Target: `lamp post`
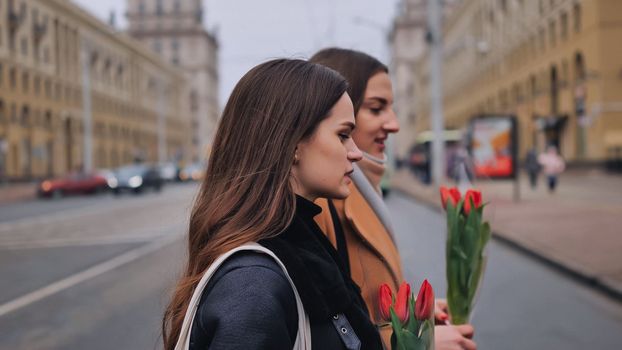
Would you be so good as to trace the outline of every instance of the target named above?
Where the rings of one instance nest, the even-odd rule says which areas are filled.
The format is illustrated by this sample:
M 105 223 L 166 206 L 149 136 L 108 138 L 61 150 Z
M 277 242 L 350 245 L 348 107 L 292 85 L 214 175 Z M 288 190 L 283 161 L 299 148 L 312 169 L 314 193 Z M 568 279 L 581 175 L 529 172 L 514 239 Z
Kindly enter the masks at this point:
M 441 28 L 441 0 L 428 0 L 428 23 L 429 31 L 428 36 L 430 47 L 430 85 L 431 107 L 431 122 L 434 135 L 432 145 L 432 178 L 435 185 L 439 186 L 442 184 L 445 172 L 444 146 L 443 131 L 444 127 L 442 80 L 442 68 L 443 58 Z
M 83 120 L 83 142 L 84 142 L 82 171 L 89 172 L 93 169 L 92 154 L 92 116 L 91 93 L 90 65 L 91 55 L 91 48 L 86 38 L 83 38 L 81 42 L 82 84 Z

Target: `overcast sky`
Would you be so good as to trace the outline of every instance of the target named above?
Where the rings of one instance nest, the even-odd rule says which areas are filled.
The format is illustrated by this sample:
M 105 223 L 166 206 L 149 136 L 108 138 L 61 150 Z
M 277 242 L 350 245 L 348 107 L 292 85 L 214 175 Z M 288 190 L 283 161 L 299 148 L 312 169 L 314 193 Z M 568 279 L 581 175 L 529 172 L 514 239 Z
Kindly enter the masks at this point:
M 220 100 L 223 105 L 233 87 L 245 72 L 255 65 L 268 59 L 279 57 L 307 58 L 320 48 L 331 46 L 338 46 L 365 51 L 387 63 L 388 52 L 386 37 L 396 11 L 398 0 L 204 0 L 205 26 L 211 31 L 216 29 L 220 44 Z M 107 0 L 103 1 L 83 0 L 72 0 L 101 19 L 107 21 L 111 11 L 115 10 L 118 27 L 125 27 L 125 0 Z

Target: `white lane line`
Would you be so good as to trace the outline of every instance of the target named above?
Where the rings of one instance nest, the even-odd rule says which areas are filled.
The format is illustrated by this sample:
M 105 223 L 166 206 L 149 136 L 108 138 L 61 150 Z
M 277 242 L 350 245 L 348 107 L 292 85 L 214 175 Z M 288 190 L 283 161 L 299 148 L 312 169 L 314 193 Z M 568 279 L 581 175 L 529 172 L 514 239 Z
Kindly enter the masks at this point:
M 0 306 L 0 317 L 24 307 L 83 282 L 120 267 L 167 246 L 173 243 L 181 237 L 181 235 L 172 235 L 167 237 L 134 249 L 118 256 L 75 274 L 34 291 L 17 298 L 1 305 Z
M 64 247 L 83 246 L 108 245 L 135 243 L 151 241 L 165 236 L 165 234 L 138 234 L 134 235 L 118 235 L 91 237 L 86 238 L 84 237 L 58 238 L 34 240 L 29 240 L 0 242 L 0 250 L 15 250 Z

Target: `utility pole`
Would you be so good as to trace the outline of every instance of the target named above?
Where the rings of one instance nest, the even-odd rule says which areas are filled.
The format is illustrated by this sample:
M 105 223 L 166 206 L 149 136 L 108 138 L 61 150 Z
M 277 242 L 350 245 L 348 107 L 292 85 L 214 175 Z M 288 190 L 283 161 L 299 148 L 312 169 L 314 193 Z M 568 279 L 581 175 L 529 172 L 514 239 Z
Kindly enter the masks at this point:
M 84 148 L 83 151 L 83 162 L 82 166 L 84 172 L 89 172 L 93 170 L 92 153 L 92 116 L 91 93 L 90 66 L 91 50 L 90 46 L 84 37 L 81 42 L 82 44 L 81 54 L 82 68 L 82 81 L 83 127 Z
M 442 184 L 445 173 L 444 127 L 442 77 L 443 51 L 442 53 L 441 0 L 428 0 L 428 36 L 430 47 L 430 85 L 431 107 L 431 123 L 434 136 L 432 146 L 432 176 L 434 184 L 439 187 Z

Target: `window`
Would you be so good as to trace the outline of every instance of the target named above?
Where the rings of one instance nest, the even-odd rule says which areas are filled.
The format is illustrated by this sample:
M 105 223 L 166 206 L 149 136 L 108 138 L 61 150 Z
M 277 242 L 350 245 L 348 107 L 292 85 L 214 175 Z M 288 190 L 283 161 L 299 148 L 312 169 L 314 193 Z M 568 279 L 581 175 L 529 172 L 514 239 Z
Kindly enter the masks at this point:
M 45 95 L 46 97 L 51 99 L 52 95 L 52 84 L 50 80 L 46 80 L 45 84 L 44 85 Z
M 556 45 L 556 22 L 553 20 L 552 19 L 549 23 L 549 34 L 551 48 L 552 47 Z
M 39 76 L 35 76 L 33 83 L 34 91 L 34 92 L 37 97 L 40 93 L 40 87 L 41 83 L 40 78 Z
M 156 5 L 156 14 L 158 15 L 162 15 L 164 11 L 163 10 L 163 5 L 162 0 L 157 0 Z
M 573 8 L 573 12 L 574 28 L 575 33 L 579 33 L 581 30 L 581 24 L 582 26 L 581 19 L 581 5 L 579 4 L 575 4 Z
M 141 1 L 138 5 L 138 10 L 139 14 L 143 15 L 145 12 L 145 5 L 144 1 Z
M 27 56 L 28 54 L 28 41 L 26 38 L 22 38 L 20 42 L 22 55 Z
M 29 89 L 29 76 L 27 72 L 23 72 L 22 75 L 22 89 L 24 93 L 27 93 Z
M 180 2 L 179 0 L 175 0 L 174 3 L 174 9 L 175 13 L 179 13 L 180 11 L 181 5 L 180 7 Z
M 561 33 L 560 34 L 561 40 L 566 40 L 568 36 L 568 15 L 566 12 L 562 12 L 560 20 L 560 29 Z
M 17 107 L 15 103 L 12 103 L 11 106 L 11 121 L 14 123 L 18 122 L 17 121 Z

